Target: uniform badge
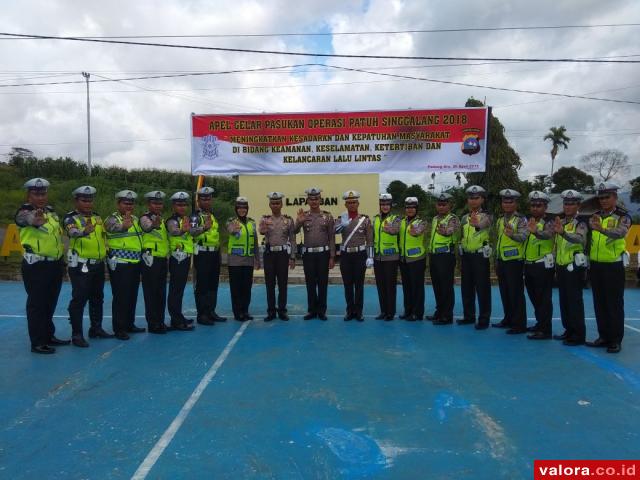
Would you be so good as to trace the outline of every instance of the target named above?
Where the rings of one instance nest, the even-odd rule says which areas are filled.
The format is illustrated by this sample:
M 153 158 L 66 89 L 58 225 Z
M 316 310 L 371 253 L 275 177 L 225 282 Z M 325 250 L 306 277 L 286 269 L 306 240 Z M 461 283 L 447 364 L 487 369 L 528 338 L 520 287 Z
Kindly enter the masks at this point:
M 463 130 L 463 140 L 461 146 L 461 150 L 464 154 L 471 155 L 477 154 L 480 150 L 479 135 L 480 130 L 476 128 L 469 128 Z

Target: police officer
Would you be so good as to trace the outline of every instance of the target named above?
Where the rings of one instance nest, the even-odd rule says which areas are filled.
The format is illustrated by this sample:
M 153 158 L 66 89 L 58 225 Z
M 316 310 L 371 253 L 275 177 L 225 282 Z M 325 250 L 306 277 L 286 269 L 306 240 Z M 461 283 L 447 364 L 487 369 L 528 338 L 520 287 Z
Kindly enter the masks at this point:
M 366 269 L 373 267 L 373 235 L 371 222 L 368 216 L 358 213 L 360 193 L 351 189 L 343 194 L 347 211 L 340 216 L 335 223 L 336 233 L 342 233 L 342 241 L 340 247 L 340 269 L 344 286 L 346 306 L 345 321 L 355 320 L 363 322 L 364 288 L 364 280 Z
M 405 215 L 401 221 L 399 233 L 400 266 L 403 294 L 404 312 L 399 318 L 411 321 L 422 320 L 424 315 L 424 303 L 425 299 L 424 284 L 426 265 L 426 242 L 425 238 L 426 222 L 417 215 L 418 201 L 417 197 L 406 197 L 405 202 Z
M 193 248 L 193 241 L 192 234 L 196 228 L 187 214 L 187 206 L 191 196 L 182 190 L 173 194 L 170 198 L 172 202 L 172 215 L 165 221 L 169 240 L 169 287 L 167 304 L 173 330 L 190 331 L 194 329 L 191 321 L 185 317 L 182 310 L 183 306 L 183 297 L 189 273 Z
M 436 209 L 437 213 L 432 222 L 429 244 L 429 261 L 430 273 L 436 304 L 436 308 L 432 320 L 434 325 L 445 325 L 453 323 L 453 309 L 455 301 L 454 286 L 454 273 L 456 261 L 455 256 L 455 246 L 458 240 L 460 228 L 460 222 L 457 216 L 451 212 L 451 204 L 452 196 L 444 191 L 436 199 Z
M 262 216 L 259 226 L 259 233 L 264 235 L 264 270 L 267 300 L 267 315 L 263 320 L 268 322 L 274 319 L 276 315 L 282 320 L 289 320 L 287 312 L 287 298 L 288 268 L 294 269 L 295 265 L 295 227 L 293 218 L 281 213 L 283 193 L 277 192 L 270 192 L 267 196 L 272 214 Z M 276 297 L 275 292 L 276 280 L 278 285 L 277 311 L 276 308 Z
M 554 232 L 556 236 L 556 267 L 559 295 L 560 314 L 564 332 L 559 335 L 554 335 L 553 339 L 562 340 L 566 346 L 575 346 L 585 344 L 585 318 L 583 298 L 583 291 L 584 277 L 587 265 L 587 260 L 584 252 L 588 233 L 587 224 L 578 218 L 577 214 L 582 197 L 580 193 L 574 190 L 566 190 L 561 193 L 563 201 L 563 216 L 554 218 Z
M 534 334 L 527 335 L 529 339 L 536 340 L 551 339 L 553 306 L 552 301 L 552 287 L 554 275 L 554 229 L 552 220 L 546 214 L 549 196 L 541 191 L 531 191 L 528 196 L 530 209 L 530 215 L 527 222 L 528 235 L 524 247 L 524 281 L 528 296 L 534 308 L 536 322 L 534 326 L 526 329 Z
M 64 228 L 70 240 L 67 258 L 68 262 L 68 272 L 72 287 L 72 297 L 68 307 L 72 332 L 72 343 L 79 347 L 89 347 L 84 337 L 82 324 L 85 305 L 89 302 L 89 315 L 91 325 L 89 331 L 90 338 L 112 338 L 113 336 L 102 329 L 105 274 L 106 240 L 103 222 L 100 216 L 93 211 L 93 203 L 96 192 L 95 188 L 91 186 L 80 186 L 72 192 L 75 200 L 75 210 L 66 214 L 63 220 Z
M 247 216 L 249 208 L 247 197 L 236 197 L 235 208 L 236 216 L 228 220 L 226 227 L 229 233 L 228 248 L 228 265 L 232 307 L 235 320 L 240 321 L 252 320 L 254 318 L 249 313 L 254 268 L 259 269 L 260 265 L 257 236 L 257 228 L 254 220 Z
M 169 241 L 166 226 L 163 218 L 164 200 L 166 196 L 164 192 L 155 190 L 147 193 L 143 196 L 147 201 L 148 209 L 140 218 L 140 227 L 142 231 L 142 240 L 143 248 L 141 270 L 143 291 L 145 306 L 145 314 L 149 333 L 160 334 L 166 334 L 165 314 L 167 294 L 167 279 L 169 247 Z
M 55 328 L 53 317 L 61 288 L 64 268 L 63 253 L 62 232 L 58 217 L 52 207 L 48 205 L 48 192 L 49 182 L 41 178 L 35 178 L 26 182 L 23 187 L 27 192 L 26 202 L 16 211 L 15 222 L 19 228 L 20 241 L 24 250 L 22 265 L 22 276 L 27 296 L 26 311 L 32 352 L 40 354 L 52 354 L 56 350 L 51 346 L 66 345 L 70 342 L 55 338 Z
M 297 214 L 295 230 L 297 234 L 302 228 L 304 232 L 303 263 L 308 303 L 308 312 L 304 317 L 305 321 L 317 317 L 321 320 L 326 321 L 328 277 L 329 271 L 335 264 L 335 239 L 334 220 L 330 212 L 320 209 L 322 189 L 315 187 L 304 190 L 307 195 L 307 203 L 310 208 L 307 212 L 300 208 Z
M 498 278 L 500 294 L 503 306 L 504 316 L 503 321 L 493 324 L 494 327 L 508 329 L 506 334 L 520 334 L 526 332 L 526 309 L 524 293 L 523 271 L 524 243 L 528 235 L 527 222 L 525 218 L 517 212 L 517 199 L 520 198 L 520 193 L 512 189 L 505 189 L 500 191 L 502 215 L 497 219 L 496 270 Z
M 628 254 L 625 250 L 625 237 L 631 224 L 631 220 L 626 210 L 617 205 L 617 196 L 618 186 L 609 182 L 603 182 L 597 185 L 597 194 L 601 209 L 589 219 L 590 233 L 590 277 L 593 294 L 594 307 L 599 336 L 595 341 L 587 343 L 591 347 L 606 347 L 608 353 L 618 353 L 621 349 L 621 344 L 624 334 L 624 307 L 625 263 L 628 263 Z
M 194 265 L 196 276 L 194 292 L 197 311 L 198 323 L 213 324 L 210 322 L 224 322 L 227 318 L 220 316 L 216 313 L 221 260 L 220 251 L 220 239 L 219 224 L 212 211 L 212 197 L 215 190 L 211 187 L 204 186 L 197 191 L 197 198 L 199 209 L 196 213 L 198 220 L 198 229 L 194 234 Z
M 391 212 L 392 202 L 392 194 L 384 193 L 379 195 L 379 214 L 375 215 L 373 222 L 374 264 L 374 271 L 380 307 L 380 313 L 375 319 L 389 321 L 393 320 L 396 310 L 396 298 L 399 257 L 398 234 L 402 217 Z
M 134 333 L 145 332 L 144 328 L 138 327 L 134 324 L 140 277 L 140 264 L 142 248 L 141 230 L 139 224 L 138 218 L 132 214 L 137 194 L 130 190 L 123 190 L 115 194 L 117 211 L 107 217 L 104 223 L 107 238 L 108 256 L 107 260 L 111 282 L 112 296 L 112 320 L 115 337 L 121 340 L 127 340 L 131 337 L 127 333 Z
M 489 232 L 492 222 L 492 217 L 484 208 L 484 203 L 486 196 L 486 190 L 482 187 L 475 184 L 466 189 L 468 212 L 461 218 L 461 235 L 460 244 L 461 266 L 461 291 L 463 306 L 463 318 L 457 320 L 458 325 L 475 324 L 475 329 L 482 330 L 488 328 L 491 314 L 490 260 L 492 252 L 489 242 Z M 478 317 L 476 321 L 476 295 L 478 303 Z

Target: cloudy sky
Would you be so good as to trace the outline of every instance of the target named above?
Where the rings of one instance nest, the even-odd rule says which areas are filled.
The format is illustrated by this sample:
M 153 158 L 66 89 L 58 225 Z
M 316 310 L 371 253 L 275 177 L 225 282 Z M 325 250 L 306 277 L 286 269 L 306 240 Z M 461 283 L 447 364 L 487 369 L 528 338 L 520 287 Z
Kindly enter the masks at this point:
M 349 59 L 301 57 L 44 40 L 2 38 L 0 42 L 0 154 L 6 154 L 13 145 L 29 148 L 39 155 L 68 156 L 86 161 L 86 94 L 81 71 L 90 72 L 92 81 L 167 74 L 283 67 L 272 71 L 91 83 L 93 159 L 96 164 L 189 170 L 189 113 L 287 112 L 454 107 L 463 106 L 469 96 L 487 101 L 506 128 L 508 138 L 524 162 L 521 179 L 550 171 L 549 144 L 541 139 L 551 126 L 565 125 L 572 140 L 568 150 L 559 152 L 556 167 L 577 165 L 581 155 L 600 148 L 617 148 L 629 155 L 633 177 L 640 175 L 640 105 L 532 95 L 334 70 L 326 65 L 346 66 L 387 73 L 490 86 L 640 101 L 640 64 L 520 63 L 507 62 Z M 475 28 L 618 24 L 640 23 L 640 3 L 635 0 L 597 0 L 506 2 L 496 0 L 443 2 L 413 0 L 197 1 L 22 1 L 3 2 L 0 31 L 7 33 L 71 36 L 225 35 L 279 33 L 321 33 L 325 35 L 249 36 L 131 39 L 137 41 L 252 49 L 370 55 L 526 58 L 578 58 L 619 57 L 640 61 L 640 26 L 455 32 L 343 35 L 338 33 Z M 14 84 L 64 82 L 82 82 L 58 85 L 8 86 Z M 427 175 L 402 180 L 426 184 Z M 442 186 L 452 180 L 444 175 L 436 180 Z M 385 174 L 383 183 L 394 178 Z

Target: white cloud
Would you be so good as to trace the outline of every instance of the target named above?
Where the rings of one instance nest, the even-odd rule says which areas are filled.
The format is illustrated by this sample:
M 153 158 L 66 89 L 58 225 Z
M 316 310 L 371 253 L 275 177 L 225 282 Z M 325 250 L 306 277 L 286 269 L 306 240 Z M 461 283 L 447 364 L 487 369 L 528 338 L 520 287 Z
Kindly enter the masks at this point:
M 417 81 L 401 81 L 359 73 L 308 68 L 302 72 L 258 73 L 91 84 L 92 128 L 94 163 L 189 169 L 189 113 L 315 111 L 462 106 L 468 97 L 485 98 L 506 128 L 510 140 L 523 159 L 522 178 L 549 171 L 549 145 L 541 140 L 550 127 L 565 124 L 572 139 L 569 150 L 559 153 L 556 166 L 576 165 L 581 155 L 598 148 L 615 147 L 627 153 L 634 164 L 633 175 L 640 174 L 639 106 L 583 100 L 574 100 Z M 0 31 L 62 35 L 196 34 L 427 29 L 431 28 L 620 23 L 639 22 L 640 6 L 632 0 L 609 1 L 525 2 L 425 2 L 421 0 L 321 1 L 223 1 L 109 2 L 43 1 L 30 0 L 3 5 Z M 224 38 L 159 40 L 163 42 L 275 50 L 328 51 L 354 54 L 517 57 L 589 57 L 636 54 L 637 27 L 572 29 L 365 36 Z M 92 80 L 139 75 L 144 72 L 241 69 L 316 62 L 311 58 L 33 40 L 0 40 L 0 56 L 3 60 L 0 84 L 46 81 L 82 80 L 81 71 L 91 72 Z M 0 154 L 12 146 L 26 146 L 40 155 L 69 155 L 80 160 L 86 159 L 85 84 L 0 88 L 0 145 Z M 640 68 L 635 65 L 620 65 L 528 63 L 387 70 L 383 71 L 484 85 L 640 100 Z M 329 64 L 370 68 L 430 65 L 461 62 L 326 59 Z M 77 72 L 68 76 L 33 78 L 39 72 Z M 273 88 L 288 85 L 322 83 L 331 85 Z M 429 181 L 427 172 L 420 183 Z

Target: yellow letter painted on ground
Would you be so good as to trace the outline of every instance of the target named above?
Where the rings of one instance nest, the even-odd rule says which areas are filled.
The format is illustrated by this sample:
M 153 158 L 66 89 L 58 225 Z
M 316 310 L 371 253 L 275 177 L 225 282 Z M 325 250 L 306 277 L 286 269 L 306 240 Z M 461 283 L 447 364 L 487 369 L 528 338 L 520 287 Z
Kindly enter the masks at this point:
M 640 249 L 640 225 L 631 225 L 625 239 L 626 241 L 626 250 L 630 253 L 637 253 Z
M 0 256 L 4 257 L 9 256 L 12 252 L 16 252 L 22 254 L 23 250 L 22 246 L 20 242 L 19 232 L 16 224 L 9 224 L 6 229 L 3 243 L 0 249 Z

